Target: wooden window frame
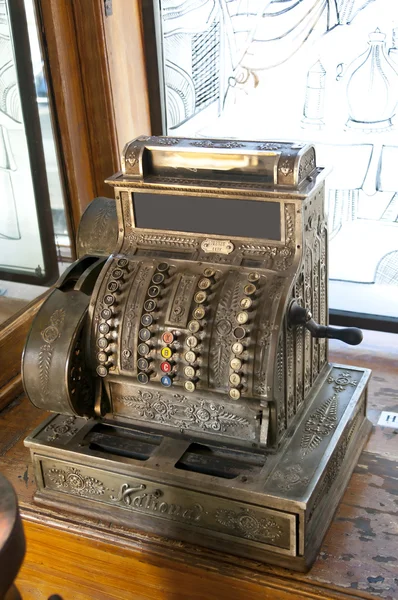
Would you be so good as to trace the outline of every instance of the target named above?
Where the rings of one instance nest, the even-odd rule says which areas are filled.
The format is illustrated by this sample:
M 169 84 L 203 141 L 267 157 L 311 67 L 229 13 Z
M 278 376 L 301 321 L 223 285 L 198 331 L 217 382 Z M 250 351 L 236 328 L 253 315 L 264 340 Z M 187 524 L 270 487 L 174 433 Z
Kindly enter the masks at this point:
M 120 153 L 125 143 L 139 135 L 151 133 L 147 84 L 142 37 L 140 0 L 111 3 L 113 13 L 106 17 L 104 0 L 35 0 L 36 15 L 42 48 L 55 141 L 69 229 L 73 245 L 82 213 L 94 197 L 101 196 L 113 197 L 113 191 L 104 183 L 105 179 L 120 169 Z M 23 391 L 20 370 L 21 357 L 26 337 L 34 318 L 48 291 L 0 326 L 0 355 L 2 359 L 2 368 L 0 372 L 0 410 Z

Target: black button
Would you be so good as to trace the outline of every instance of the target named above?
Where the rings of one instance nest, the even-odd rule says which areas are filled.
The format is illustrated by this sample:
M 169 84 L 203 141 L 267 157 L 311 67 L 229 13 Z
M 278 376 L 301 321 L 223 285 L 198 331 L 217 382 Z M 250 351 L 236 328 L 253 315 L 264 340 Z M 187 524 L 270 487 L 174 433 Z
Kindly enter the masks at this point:
M 152 281 L 153 283 L 158 285 L 164 282 L 165 277 L 164 276 L 162 273 L 155 273 L 152 278 Z
M 149 366 L 149 362 L 147 359 L 143 358 L 139 358 L 137 362 L 137 365 L 140 370 L 145 371 L 147 370 Z
M 152 324 L 153 320 L 153 319 L 152 315 L 148 314 L 144 314 L 141 318 L 141 324 L 147 327 Z
M 110 292 L 114 292 L 119 289 L 119 283 L 116 281 L 111 281 L 110 283 L 109 281 L 107 288 Z
M 157 266 L 157 270 L 160 272 L 166 272 L 169 268 L 169 267 L 168 263 L 164 262 L 162 262 Z
M 115 279 L 121 279 L 123 277 L 124 273 L 122 270 L 122 269 L 117 268 L 112 271 L 112 277 Z
M 149 380 L 149 378 L 147 374 L 143 372 L 139 372 L 137 376 L 138 381 L 142 384 L 147 384 Z
M 159 295 L 160 291 L 160 288 L 156 286 L 150 286 L 148 290 L 148 297 L 149 295 L 152 299 L 153 298 Z
M 149 340 L 151 336 L 151 332 L 147 329 L 144 328 L 139 331 L 139 338 L 143 341 L 145 342 Z
M 104 303 L 109 306 L 114 304 L 115 300 L 114 296 L 110 294 L 106 294 L 104 298 Z
M 101 311 L 101 317 L 106 320 L 110 319 L 112 317 L 112 313 L 111 309 L 107 308 L 106 308 Z
M 242 327 L 238 327 L 236 328 L 235 328 L 233 333 L 234 333 L 235 338 L 239 339 L 243 339 L 244 338 L 246 334 L 246 330 Z
M 157 306 L 156 301 L 152 300 L 146 300 L 144 304 L 144 308 L 147 312 L 151 312 L 155 310 L 156 306 Z
M 143 356 L 146 356 L 150 351 L 150 347 L 145 343 L 140 343 L 137 349 L 139 354 Z

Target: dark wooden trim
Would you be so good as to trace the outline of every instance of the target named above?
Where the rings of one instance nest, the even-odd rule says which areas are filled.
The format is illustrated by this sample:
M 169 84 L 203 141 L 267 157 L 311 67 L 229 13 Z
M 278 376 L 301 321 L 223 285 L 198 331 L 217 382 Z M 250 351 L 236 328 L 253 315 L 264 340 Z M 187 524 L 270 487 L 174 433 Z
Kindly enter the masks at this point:
M 49 91 L 52 98 L 52 109 L 60 164 L 64 182 L 66 209 L 71 217 L 71 236 L 74 241 L 81 214 L 93 197 L 107 194 L 104 179 L 117 170 L 119 161 L 116 140 L 116 133 L 103 28 L 103 3 L 99 0 L 36 0 L 37 13 L 41 31 Z
M 142 0 L 140 7 L 142 32 L 148 90 L 151 128 L 152 135 L 165 135 L 165 116 L 163 107 L 164 105 L 164 86 L 160 84 L 163 79 L 163 67 L 159 62 L 162 50 L 159 46 L 159 37 L 157 34 L 157 29 L 160 25 L 157 13 L 154 0 Z

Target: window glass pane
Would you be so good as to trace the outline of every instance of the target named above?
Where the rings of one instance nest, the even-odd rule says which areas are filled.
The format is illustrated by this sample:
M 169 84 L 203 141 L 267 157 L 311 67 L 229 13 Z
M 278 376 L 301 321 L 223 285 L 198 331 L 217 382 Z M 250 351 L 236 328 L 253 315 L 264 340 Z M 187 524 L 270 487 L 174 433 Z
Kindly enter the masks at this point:
M 168 135 L 254 139 L 308 141 L 316 144 L 319 164 L 333 168 L 327 180 L 327 202 L 330 238 L 330 308 L 398 318 L 398 142 L 396 113 L 398 98 L 398 2 L 394 0 L 206 0 L 161 0 L 160 45 L 163 64 L 165 117 Z
M 0 323 L 43 291 L 59 274 L 59 265 L 63 255 L 70 258 L 70 244 L 66 225 L 63 198 L 54 144 L 46 84 L 44 76 L 32 0 L 26 0 L 24 12 L 22 3 L 13 3 L 9 0 L 0 0 Z

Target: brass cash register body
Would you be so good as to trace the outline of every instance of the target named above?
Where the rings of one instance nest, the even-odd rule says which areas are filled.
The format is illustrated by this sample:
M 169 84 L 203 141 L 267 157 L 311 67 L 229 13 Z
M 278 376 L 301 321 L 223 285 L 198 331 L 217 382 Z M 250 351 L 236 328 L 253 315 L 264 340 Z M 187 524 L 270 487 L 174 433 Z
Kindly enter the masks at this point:
M 28 437 L 38 488 L 36 501 L 94 515 L 105 520 L 303 571 L 312 564 L 369 431 L 366 415 L 366 386 L 370 373 L 367 369 L 329 364 L 327 339 L 312 336 L 343 337 L 351 334 L 327 328 L 327 231 L 324 213 L 324 173 L 317 165 L 312 145 L 141 137 L 124 147 L 121 171 L 107 181 L 115 188 L 115 201 L 101 198 L 92 202 L 82 219 L 78 239 L 79 258 L 61 278 L 35 318 L 24 352 L 23 373 L 26 392 L 35 406 L 56 412 Z

